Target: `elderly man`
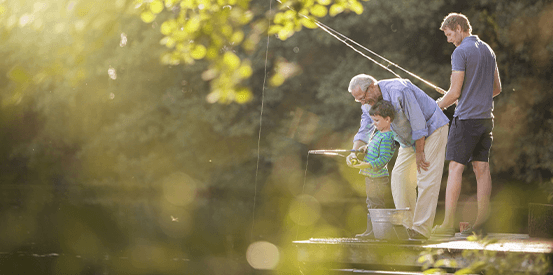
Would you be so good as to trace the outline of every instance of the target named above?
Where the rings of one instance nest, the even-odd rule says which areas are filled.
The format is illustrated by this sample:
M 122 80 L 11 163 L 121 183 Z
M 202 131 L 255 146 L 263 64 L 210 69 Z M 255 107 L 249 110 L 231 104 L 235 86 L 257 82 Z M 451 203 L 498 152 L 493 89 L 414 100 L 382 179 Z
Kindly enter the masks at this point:
M 351 79 L 348 90 L 358 103 L 362 104 L 361 126 L 354 139 L 353 149 L 357 149 L 368 142 L 369 134 L 372 130 L 373 123 L 368 113 L 370 106 L 381 100 L 386 100 L 391 102 L 395 109 L 395 118 L 391 126 L 395 140 L 399 142 L 401 146 L 392 171 L 391 180 L 392 195 L 396 208 L 412 208 L 412 217 L 403 223 L 407 230 L 411 239 L 427 239 L 430 235 L 435 216 L 437 203 L 443 171 L 449 121 L 435 101 L 408 80 L 404 79 L 393 79 L 377 81 L 370 75 L 360 74 Z M 346 160 L 348 165 L 352 167 L 351 160 L 355 154 L 350 154 Z
M 446 159 L 450 159 L 445 201 L 445 216 L 443 224 L 433 229 L 433 234 L 439 236 L 453 236 L 456 207 L 460 193 L 463 170 L 467 164 L 471 161 L 477 184 L 477 198 L 478 212 L 473 226 L 462 231 L 461 235 L 469 235 L 473 232 L 483 233 L 484 226 L 489 214 L 489 204 L 492 186 L 489 163 L 489 155 L 492 144 L 493 114 L 493 98 L 501 93 L 501 84 L 495 54 L 490 46 L 472 34 L 472 28 L 466 16 L 452 12 L 444 20 L 440 28 L 444 33 L 448 41 L 456 46 L 451 59 L 452 67 L 451 82 L 449 91 L 437 90 L 445 95 L 442 100 L 438 102 L 439 108 L 445 108 L 458 101 L 452 122 L 451 133 L 448 141 Z

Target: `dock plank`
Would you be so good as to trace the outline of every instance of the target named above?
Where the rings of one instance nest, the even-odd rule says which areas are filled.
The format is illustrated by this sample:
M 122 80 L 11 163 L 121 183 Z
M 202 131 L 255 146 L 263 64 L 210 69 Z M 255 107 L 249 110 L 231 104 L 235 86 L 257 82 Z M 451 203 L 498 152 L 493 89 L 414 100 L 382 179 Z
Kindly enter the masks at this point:
M 467 241 L 465 237 L 457 236 L 451 238 L 431 239 L 424 241 L 407 240 L 399 241 L 373 240 L 364 240 L 353 238 L 314 238 L 307 240 L 294 241 L 297 251 L 298 261 L 312 265 L 329 265 L 340 268 L 364 268 L 378 266 L 393 270 L 421 270 L 423 264 L 418 261 L 422 251 L 433 249 L 440 249 L 444 251 L 440 258 L 454 260 L 462 265 L 464 260 L 462 254 L 466 250 L 479 250 L 494 251 L 498 253 L 499 257 L 517 253 L 522 253 L 526 256 L 531 258 L 545 255 L 551 260 L 553 252 L 553 239 L 530 238 L 527 234 L 488 234 L 488 239 L 494 239 L 493 243 L 485 245 L 479 242 Z

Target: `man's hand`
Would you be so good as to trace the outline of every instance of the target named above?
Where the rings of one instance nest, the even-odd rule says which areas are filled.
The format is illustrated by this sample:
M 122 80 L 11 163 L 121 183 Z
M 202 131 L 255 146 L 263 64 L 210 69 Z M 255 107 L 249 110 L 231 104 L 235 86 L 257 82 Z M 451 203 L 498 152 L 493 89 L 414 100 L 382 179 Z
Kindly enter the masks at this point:
M 418 151 L 417 149 L 416 155 L 416 159 L 417 169 L 420 174 L 421 170 L 427 171 L 430 165 L 430 163 L 426 161 L 424 151 Z
M 448 107 L 445 107 L 441 106 L 441 102 L 443 99 L 443 97 L 441 97 L 437 99 L 436 102 L 438 106 L 441 110 L 444 110 Z
M 416 163 L 418 172 L 421 173 L 421 169 L 425 171 L 427 171 L 430 165 L 430 163 L 426 161 L 424 152 L 425 142 L 426 137 L 423 137 L 415 141 Z

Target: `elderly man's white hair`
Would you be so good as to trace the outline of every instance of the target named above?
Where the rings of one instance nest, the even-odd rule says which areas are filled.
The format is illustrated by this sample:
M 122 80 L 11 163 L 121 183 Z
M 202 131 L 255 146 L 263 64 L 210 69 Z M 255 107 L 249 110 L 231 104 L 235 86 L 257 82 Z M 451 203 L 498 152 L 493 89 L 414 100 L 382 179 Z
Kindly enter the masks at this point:
M 355 76 L 351 79 L 351 80 L 349 84 L 348 90 L 351 94 L 356 87 L 359 87 L 362 91 L 366 91 L 370 85 L 377 82 L 375 78 L 369 75 L 364 74 L 360 74 Z

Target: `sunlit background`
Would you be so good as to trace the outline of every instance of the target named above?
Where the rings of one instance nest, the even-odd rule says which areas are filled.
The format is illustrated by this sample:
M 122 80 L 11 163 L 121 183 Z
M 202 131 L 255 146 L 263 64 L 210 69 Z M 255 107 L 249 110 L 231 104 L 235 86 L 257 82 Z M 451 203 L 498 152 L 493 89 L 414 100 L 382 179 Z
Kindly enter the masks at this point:
M 0 273 L 11 274 L 287 274 L 299 274 L 300 265 L 293 241 L 314 238 L 352 237 L 365 230 L 366 222 L 364 179 L 339 156 L 307 155 L 310 149 L 349 149 L 362 112 L 346 91 L 350 78 L 359 73 L 370 73 L 378 79 L 394 77 L 295 14 L 273 1 L 225 0 L 164 1 L 98 0 L 0 0 Z M 462 12 L 470 18 L 474 31 L 496 51 L 504 92 L 495 99 L 495 124 L 491 163 L 494 184 L 491 232 L 527 233 L 527 203 L 550 201 L 553 190 L 553 124 L 552 111 L 553 5 L 548 1 L 390 1 L 373 0 L 333 6 L 334 1 L 315 1 L 304 9 L 338 31 L 443 88 L 448 88 L 452 47 L 438 27 L 448 12 Z M 476 186 L 473 173 L 467 168 L 457 221 L 471 221 L 475 216 Z M 439 95 L 419 81 L 411 80 L 435 99 Z M 443 204 L 439 203 L 436 224 L 443 219 Z M 298 9 L 308 1 L 289 4 Z M 440 202 L 445 192 L 445 170 Z M 445 112 L 451 117 L 453 108 Z

